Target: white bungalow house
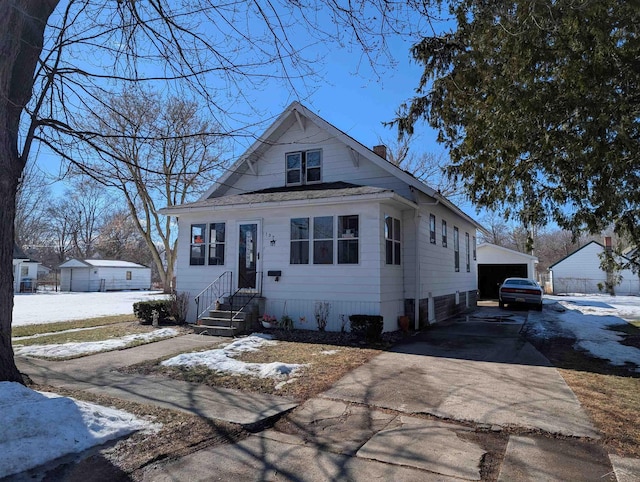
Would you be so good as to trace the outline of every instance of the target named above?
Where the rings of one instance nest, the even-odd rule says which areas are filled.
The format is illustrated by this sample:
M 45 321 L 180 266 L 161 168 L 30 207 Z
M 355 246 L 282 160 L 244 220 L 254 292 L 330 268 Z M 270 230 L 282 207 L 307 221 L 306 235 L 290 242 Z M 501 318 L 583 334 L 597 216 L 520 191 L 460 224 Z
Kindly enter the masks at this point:
M 398 329 L 398 316 L 408 315 L 415 325 L 437 322 L 476 304 L 477 280 L 475 253 L 476 230 L 480 225 L 436 191 L 387 161 L 385 146 L 368 149 L 299 103 L 294 101 L 266 131 L 198 201 L 161 210 L 162 214 L 178 217 L 179 237 L 176 275 L 178 292 L 189 292 L 192 299 L 212 283 L 229 282 L 231 289 L 256 293 L 264 298 L 265 312 L 277 318 L 287 313 L 298 328 L 316 329 L 314 310 L 317 302 L 329 303 L 327 330 L 339 330 L 352 314 L 383 315 L 385 332 Z M 187 320 L 194 323 L 207 309 L 192 302 Z
M 595 241 L 591 241 L 549 267 L 554 294 L 571 293 L 594 293 L 607 292 L 602 288 L 607 279 L 607 273 L 600 268 L 601 259 L 599 255 L 604 252 L 605 246 Z M 640 295 L 640 278 L 630 269 L 625 269 L 617 273 L 621 278 L 620 283 L 614 287 L 615 293 L 621 295 Z
M 60 273 L 60 291 L 83 292 L 90 292 L 124 290 L 147 290 L 151 288 L 151 269 L 142 265 L 130 262 L 117 260 L 82 259 L 71 259 L 59 265 Z
M 36 286 L 39 262 L 32 260 L 14 243 L 13 254 L 13 260 L 12 264 L 13 268 L 14 293 L 18 293 L 22 291 L 30 291 L 35 290 Z

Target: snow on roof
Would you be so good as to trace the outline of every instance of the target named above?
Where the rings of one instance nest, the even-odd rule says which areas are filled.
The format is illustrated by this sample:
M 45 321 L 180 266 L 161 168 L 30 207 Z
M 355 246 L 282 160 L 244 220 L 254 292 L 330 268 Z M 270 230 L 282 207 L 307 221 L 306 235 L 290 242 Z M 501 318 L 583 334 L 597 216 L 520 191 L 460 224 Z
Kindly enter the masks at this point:
M 84 262 L 92 266 L 97 267 L 110 267 L 133 268 L 146 268 L 145 266 L 135 263 L 126 261 L 114 260 L 87 259 L 84 260 Z
M 89 267 L 89 266 L 96 267 L 125 268 L 148 268 L 144 266 L 136 263 L 126 261 L 116 260 L 88 259 L 71 259 L 59 265 L 59 268 L 76 267 L 83 267 L 82 265 Z

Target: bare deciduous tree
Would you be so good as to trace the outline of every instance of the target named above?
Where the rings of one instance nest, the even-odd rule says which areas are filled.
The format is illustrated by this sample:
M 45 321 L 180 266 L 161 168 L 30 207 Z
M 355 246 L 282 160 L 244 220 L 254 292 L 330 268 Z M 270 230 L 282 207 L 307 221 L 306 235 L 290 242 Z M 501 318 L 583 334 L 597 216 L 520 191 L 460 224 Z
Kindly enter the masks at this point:
M 166 292 L 171 290 L 177 246 L 175 227 L 169 218 L 158 213 L 159 208 L 185 203 L 210 185 L 226 166 L 220 159 L 224 137 L 212 134 L 220 129 L 199 114 L 199 105 L 194 101 L 172 97 L 164 99 L 157 93 L 135 89 L 107 98 L 100 108 L 91 112 L 86 122 L 100 134 L 88 136 L 84 140 L 88 145 L 79 168 L 103 185 L 117 190 L 122 194 L 132 221 L 145 241 Z
M 444 152 L 435 153 L 431 152 L 420 152 L 415 146 L 420 143 L 416 137 L 408 135 L 394 141 L 379 139 L 379 142 L 387 146 L 387 160 L 391 163 L 408 172 L 418 179 L 439 192 L 447 198 L 458 201 L 466 199 L 460 186 L 446 174 L 446 168 L 448 164 L 448 158 Z
M 96 251 L 100 253 L 101 257 L 109 259 L 119 259 L 134 262 L 145 265 L 148 265 L 153 262 L 147 246 L 130 215 L 128 209 L 124 208 L 111 213 L 105 217 L 100 231 L 100 235 L 95 244 Z
M 48 227 L 44 213 L 48 205 L 50 199 L 51 193 L 46 175 L 34 164 L 27 167 L 23 172 L 20 182 L 16 200 L 16 215 L 14 224 L 15 228 L 15 242 L 25 250 L 28 246 L 38 245 L 42 244 L 45 233 Z
M 85 139 L 92 134 L 76 124 L 77 112 L 115 84 L 123 84 L 129 89 L 137 83 L 163 81 L 168 89 L 179 85 L 205 99 L 213 112 L 231 115 L 236 112 L 232 107 L 238 98 L 247 101 L 247 93 L 265 86 L 265 81 L 276 80 L 296 95 L 299 89 L 309 92 L 320 78 L 317 74 L 319 47 L 354 45 L 373 66 L 381 56 L 391 60 L 384 35 L 390 32 L 405 32 L 410 35 L 423 28 L 431 28 L 424 2 L 416 0 L 391 4 L 385 0 L 358 0 L 342 3 L 331 0 L 312 2 L 279 0 L 221 3 L 212 0 L 190 1 L 149 0 L 144 2 L 128 0 L 5 0 L 0 3 L 0 50 L 4 58 L 0 65 L 0 227 L 0 381 L 23 381 L 14 363 L 11 342 L 11 325 L 13 302 L 12 258 L 14 238 L 15 201 L 18 184 L 34 143 L 43 143 L 54 152 L 72 162 L 79 162 L 67 154 L 78 138 Z M 227 110 L 221 104 L 218 92 L 224 92 Z M 416 11 L 423 16 L 411 17 L 408 13 Z M 306 52 L 316 53 L 305 59 Z

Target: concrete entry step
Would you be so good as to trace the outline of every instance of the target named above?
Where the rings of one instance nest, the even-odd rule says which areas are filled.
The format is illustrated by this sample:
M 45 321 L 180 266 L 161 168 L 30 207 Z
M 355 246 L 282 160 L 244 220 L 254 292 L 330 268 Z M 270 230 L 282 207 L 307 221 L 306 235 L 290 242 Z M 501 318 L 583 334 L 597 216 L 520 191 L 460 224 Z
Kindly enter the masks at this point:
M 204 335 L 224 337 L 233 337 L 243 332 L 243 330 L 233 327 L 216 326 L 198 325 L 194 325 L 193 328 L 194 333 L 200 335 Z

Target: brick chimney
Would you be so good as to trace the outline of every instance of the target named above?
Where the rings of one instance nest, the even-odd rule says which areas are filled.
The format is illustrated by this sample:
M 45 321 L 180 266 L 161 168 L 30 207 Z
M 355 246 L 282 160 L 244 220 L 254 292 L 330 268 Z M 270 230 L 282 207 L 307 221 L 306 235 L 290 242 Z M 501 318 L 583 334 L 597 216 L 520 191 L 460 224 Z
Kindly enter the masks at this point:
M 373 152 L 384 159 L 387 160 L 387 147 L 384 145 L 377 145 L 373 147 Z
M 605 238 L 604 236 L 604 242 L 605 250 L 610 253 L 612 250 L 612 239 L 610 236 L 606 236 Z

